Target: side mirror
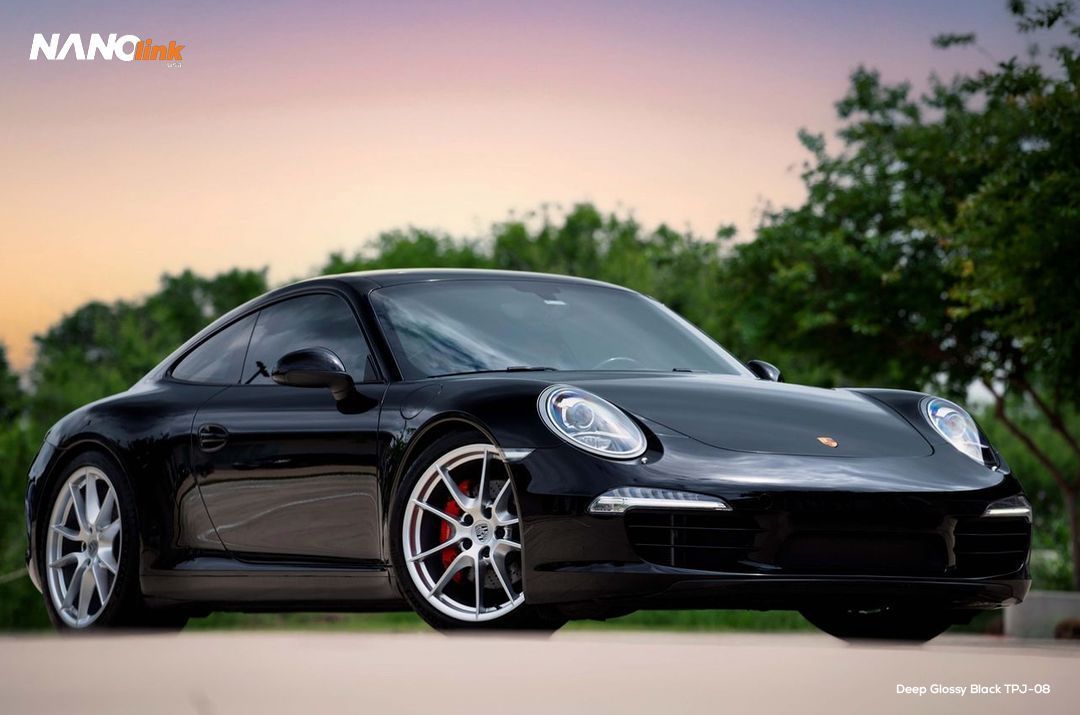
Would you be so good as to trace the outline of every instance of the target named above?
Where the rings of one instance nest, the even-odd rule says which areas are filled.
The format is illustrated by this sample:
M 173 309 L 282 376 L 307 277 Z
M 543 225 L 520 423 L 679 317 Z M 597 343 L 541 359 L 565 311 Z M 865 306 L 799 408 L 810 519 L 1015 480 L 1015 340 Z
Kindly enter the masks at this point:
M 342 362 L 335 353 L 326 348 L 316 347 L 291 352 L 280 358 L 273 371 L 271 377 L 277 384 L 298 387 L 310 387 L 329 388 L 335 399 L 340 402 L 348 398 L 355 390 L 354 380 L 347 372 Z
M 747 366 L 758 378 L 774 382 L 783 382 L 781 375 L 781 371 L 775 366 L 770 363 L 760 360 L 752 360 L 747 363 Z

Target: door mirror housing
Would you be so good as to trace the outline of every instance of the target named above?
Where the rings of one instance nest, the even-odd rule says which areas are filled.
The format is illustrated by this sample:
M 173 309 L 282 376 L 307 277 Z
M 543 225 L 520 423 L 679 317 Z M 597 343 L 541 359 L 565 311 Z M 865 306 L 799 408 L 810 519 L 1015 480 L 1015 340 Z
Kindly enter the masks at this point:
M 760 360 L 752 360 L 747 363 L 747 367 L 760 379 L 776 382 L 783 382 L 781 375 L 781 371 L 775 366 L 770 363 Z
M 270 377 L 278 384 L 296 387 L 306 387 L 329 388 L 335 399 L 340 402 L 350 397 L 355 391 L 354 379 L 347 372 L 341 359 L 332 351 L 327 348 L 315 347 L 290 352 L 279 359 Z

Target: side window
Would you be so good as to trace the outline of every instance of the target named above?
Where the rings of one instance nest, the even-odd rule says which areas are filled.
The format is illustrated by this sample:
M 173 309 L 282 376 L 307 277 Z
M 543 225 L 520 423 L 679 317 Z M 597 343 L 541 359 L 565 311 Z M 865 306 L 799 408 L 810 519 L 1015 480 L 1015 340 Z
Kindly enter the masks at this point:
M 243 372 L 243 384 L 273 384 L 270 376 L 279 358 L 294 350 L 317 347 L 327 348 L 335 353 L 355 380 L 362 381 L 369 379 L 368 364 L 369 349 L 353 313 L 347 303 L 341 297 L 325 294 L 317 294 L 285 300 L 262 310 L 255 325 Z
M 240 378 L 245 355 L 256 317 L 251 315 L 223 329 L 205 341 L 182 359 L 172 371 L 172 376 L 177 379 L 193 382 L 217 384 L 236 384 Z

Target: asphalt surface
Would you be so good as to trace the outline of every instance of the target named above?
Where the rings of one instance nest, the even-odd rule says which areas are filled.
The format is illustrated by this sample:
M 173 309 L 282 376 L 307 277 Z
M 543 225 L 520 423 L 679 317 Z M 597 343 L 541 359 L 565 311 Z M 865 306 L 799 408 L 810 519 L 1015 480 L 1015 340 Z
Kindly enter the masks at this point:
M 447 637 L 429 634 L 285 633 L 185 633 L 175 635 L 88 637 L 0 637 L 0 713 L 302 713 L 349 712 L 385 715 L 400 713 L 545 713 L 813 713 L 817 712 L 1080 713 L 1080 647 L 1050 642 L 1020 642 L 989 638 L 945 637 L 927 646 L 852 646 L 818 635 L 668 635 L 598 632 L 561 633 L 550 639 L 519 637 Z M 971 694 L 970 685 L 1027 684 L 1029 693 Z M 933 684 L 968 688 L 964 694 L 931 694 Z M 926 694 L 897 694 L 897 686 L 926 687 Z M 1050 694 L 1034 694 L 1032 686 L 1049 684 Z

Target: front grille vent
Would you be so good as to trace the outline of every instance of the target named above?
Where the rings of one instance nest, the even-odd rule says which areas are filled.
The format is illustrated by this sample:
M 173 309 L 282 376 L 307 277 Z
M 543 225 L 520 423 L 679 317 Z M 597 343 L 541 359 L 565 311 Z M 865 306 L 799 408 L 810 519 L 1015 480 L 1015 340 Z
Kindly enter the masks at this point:
M 1022 567 L 1027 558 L 1031 541 L 1031 526 L 1024 518 L 980 517 L 958 519 L 954 530 L 955 538 L 954 550 L 956 565 L 954 574 L 969 577 L 985 577 L 1013 573 Z
M 645 510 L 631 510 L 625 517 L 628 536 L 633 548 L 643 560 L 660 565 L 699 570 L 739 572 L 752 570 L 744 563 L 749 561 L 762 531 L 754 517 L 730 512 L 714 513 L 694 513 Z

